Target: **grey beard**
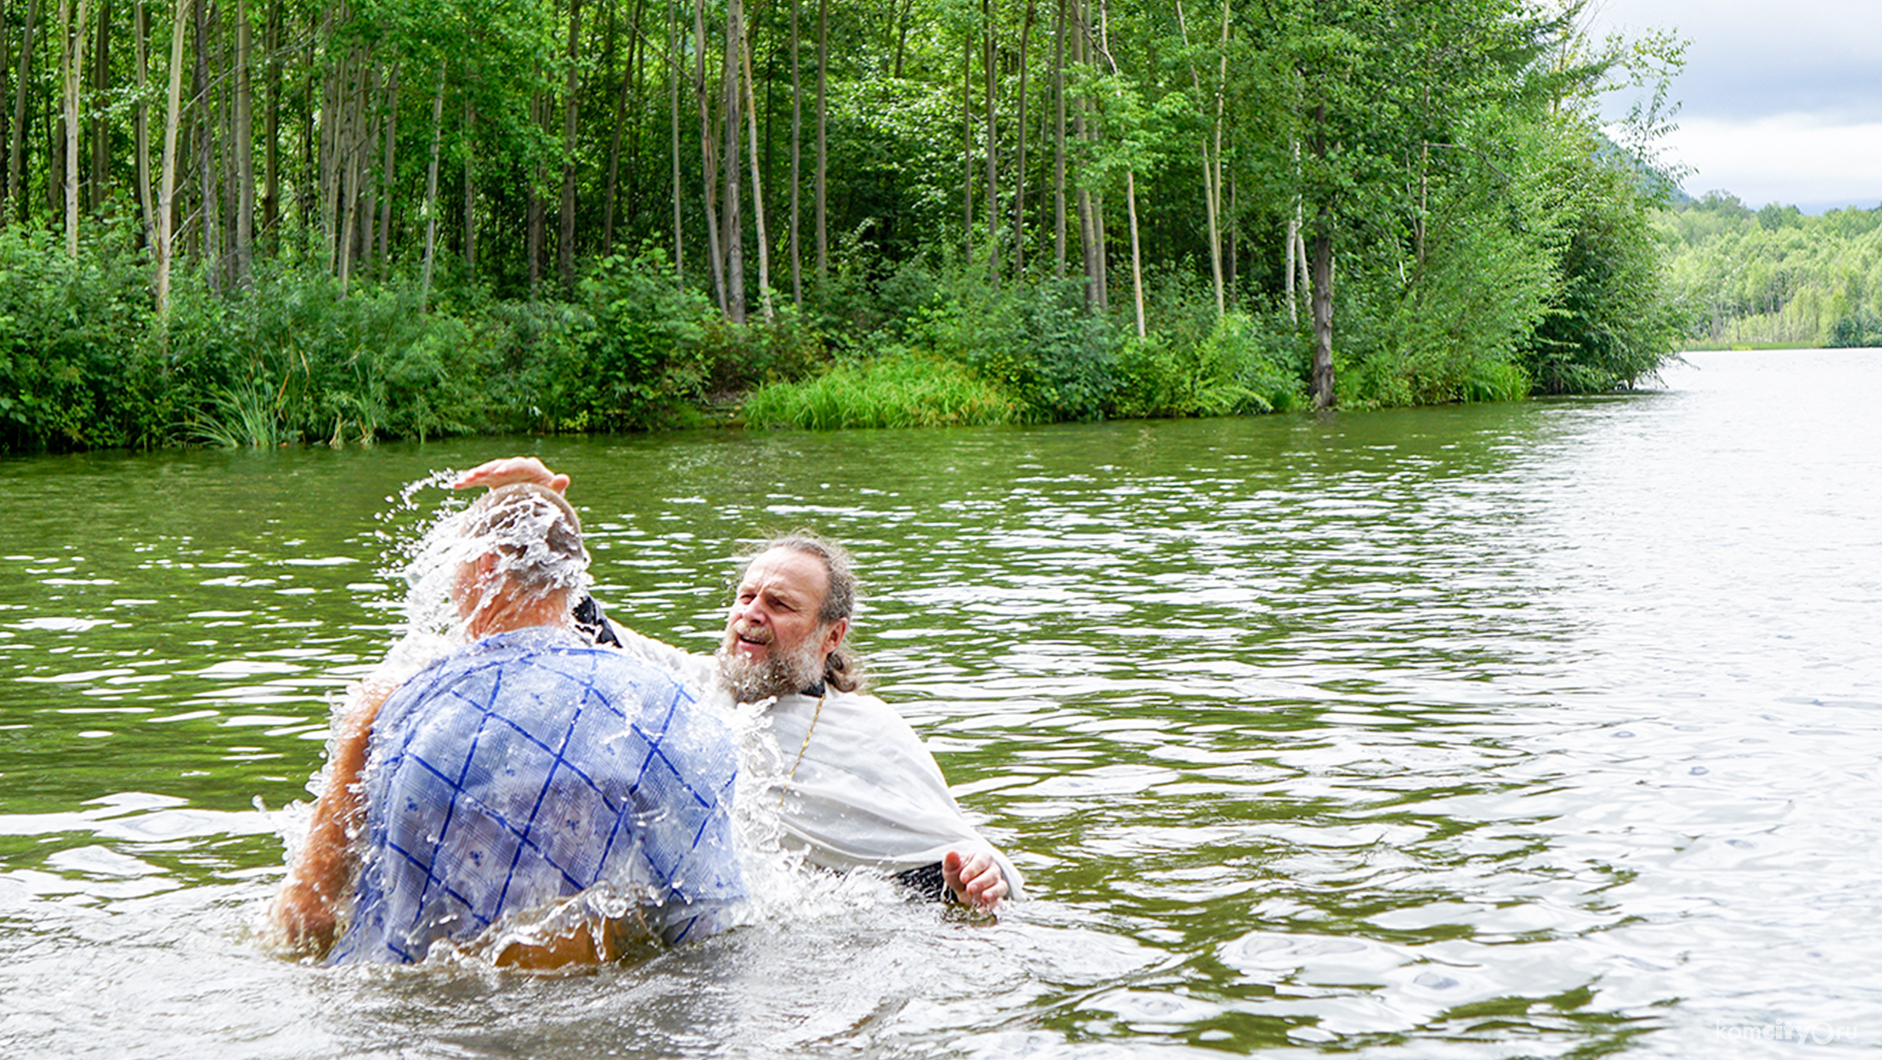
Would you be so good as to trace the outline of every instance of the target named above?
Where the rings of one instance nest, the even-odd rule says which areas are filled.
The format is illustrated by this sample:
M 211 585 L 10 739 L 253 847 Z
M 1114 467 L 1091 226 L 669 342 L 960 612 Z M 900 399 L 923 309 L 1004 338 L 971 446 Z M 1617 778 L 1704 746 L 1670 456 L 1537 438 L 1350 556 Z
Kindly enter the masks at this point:
M 788 654 L 769 653 L 762 662 L 750 661 L 722 647 L 716 654 L 718 685 L 738 703 L 752 703 L 801 691 L 810 687 L 822 676 L 824 658 L 815 639 L 808 638 L 796 652 Z

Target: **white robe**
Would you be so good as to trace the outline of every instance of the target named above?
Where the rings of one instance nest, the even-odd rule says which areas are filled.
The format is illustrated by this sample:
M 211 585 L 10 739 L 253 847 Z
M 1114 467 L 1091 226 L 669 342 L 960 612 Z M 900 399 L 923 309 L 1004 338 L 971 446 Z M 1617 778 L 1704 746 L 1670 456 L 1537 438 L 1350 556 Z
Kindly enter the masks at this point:
M 797 693 L 781 697 L 766 710 L 779 771 L 768 793 L 767 806 L 782 803 L 781 822 L 787 845 L 803 850 L 809 863 L 839 871 L 865 867 L 893 874 L 938 863 L 947 852 L 985 851 L 995 860 L 1008 886 L 1011 900 L 1021 897 L 1023 878 L 1011 862 L 973 829 L 953 797 L 938 765 L 910 725 L 890 706 L 875 696 L 831 689 L 821 698 Z M 715 658 L 687 652 L 616 626 L 623 650 L 675 672 L 708 703 L 727 711 L 734 706 L 717 683 Z

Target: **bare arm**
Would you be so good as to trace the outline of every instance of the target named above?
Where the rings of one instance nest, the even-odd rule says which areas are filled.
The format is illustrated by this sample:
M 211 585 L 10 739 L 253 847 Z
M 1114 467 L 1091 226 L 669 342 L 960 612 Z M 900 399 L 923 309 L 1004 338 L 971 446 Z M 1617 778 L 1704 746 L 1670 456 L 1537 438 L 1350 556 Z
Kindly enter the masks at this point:
M 554 473 L 536 457 L 509 457 L 489 461 L 462 474 L 453 484 L 454 489 L 464 489 L 482 486 L 493 487 L 521 483 L 532 483 L 542 485 L 559 492 L 565 492 L 570 480 L 568 475 Z
M 351 883 L 351 841 L 365 816 L 361 784 L 373 722 L 391 687 L 362 684 L 349 693 L 358 701 L 340 721 L 325 786 L 316 800 L 308 835 L 280 890 L 272 915 L 296 950 L 317 955 L 324 954 L 333 944 L 340 901 Z

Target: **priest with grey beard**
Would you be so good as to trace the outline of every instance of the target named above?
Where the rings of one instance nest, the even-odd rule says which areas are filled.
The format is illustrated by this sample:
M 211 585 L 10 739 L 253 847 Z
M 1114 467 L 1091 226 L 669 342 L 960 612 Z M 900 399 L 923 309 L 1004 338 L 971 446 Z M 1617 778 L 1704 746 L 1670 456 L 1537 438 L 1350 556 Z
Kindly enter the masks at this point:
M 752 554 L 738 577 L 722 643 L 714 656 L 696 655 L 608 623 L 590 603 L 576 617 L 594 631 L 596 639 L 665 668 L 723 710 L 742 704 L 762 708 L 771 724 L 758 738 L 776 742 L 767 749 L 778 764 L 773 790 L 787 847 L 801 850 L 809 863 L 837 871 L 871 869 L 897 878 L 926 893 L 986 910 L 1021 896 L 1022 879 L 1015 866 L 974 830 L 951 795 L 937 763 L 905 720 L 891 706 L 866 692 L 860 665 L 844 645 L 857 598 L 849 556 L 839 545 L 805 532 L 767 540 Z M 533 481 L 561 492 L 569 482 L 534 458 L 508 458 L 483 464 L 459 478 L 457 488 Z

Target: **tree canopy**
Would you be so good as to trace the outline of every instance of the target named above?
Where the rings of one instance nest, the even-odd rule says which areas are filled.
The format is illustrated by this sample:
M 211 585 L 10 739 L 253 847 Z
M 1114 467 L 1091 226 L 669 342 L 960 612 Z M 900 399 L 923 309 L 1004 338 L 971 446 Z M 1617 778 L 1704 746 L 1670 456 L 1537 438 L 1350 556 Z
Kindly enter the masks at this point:
M 844 351 L 946 353 L 944 316 L 1004 298 L 1028 335 L 1065 307 L 1115 332 L 1013 365 L 977 364 L 986 378 L 1083 380 L 1091 395 L 1047 402 L 1051 415 L 1107 415 L 1158 404 L 1106 398 L 1120 365 L 1191 356 L 1208 335 L 1259 335 L 1270 366 L 1298 373 L 1315 405 L 1450 400 L 1629 385 L 1657 367 L 1677 332 L 1649 219 L 1670 181 L 1652 156 L 1677 41 L 1589 41 L 1577 27 L 1583 0 L 1548 9 L 1522 0 L 1189 0 L 406 0 L 10 0 L 0 23 L 0 142 L 8 145 L 0 217 L 23 233 L 59 233 L 68 252 L 147 270 L 151 313 L 168 318 L 174 282 L 238 304 L 260 285 L 325 277 L 340 299 L 366 284 L 413 288 L 420 313 L 538 313 L 551 302 L 583 310 L 627 263 L 660 270 L 699 299 L 661 296 L 677 340 L 719 327 L 781 329 L 801 348 L 765 370 L 807 372 Z M 1650 99 L 1615 144 L 1594 109 L 1599 92 L 1630 78 Z M 701 363 L 680 373 L 694 389 L 761 382 Z

